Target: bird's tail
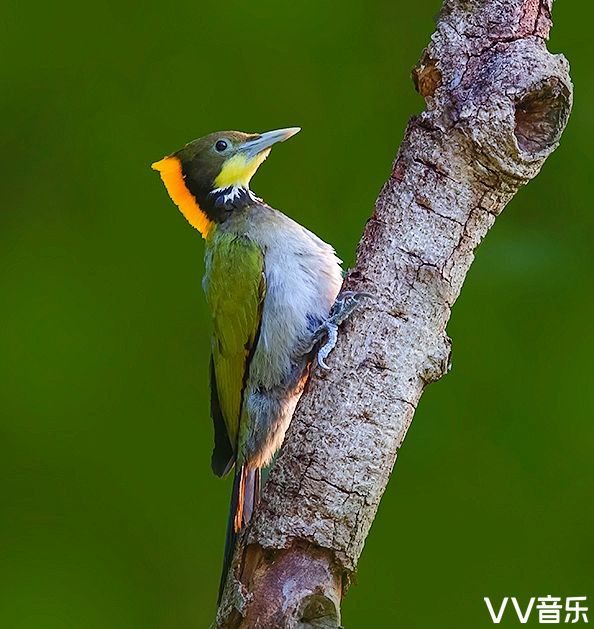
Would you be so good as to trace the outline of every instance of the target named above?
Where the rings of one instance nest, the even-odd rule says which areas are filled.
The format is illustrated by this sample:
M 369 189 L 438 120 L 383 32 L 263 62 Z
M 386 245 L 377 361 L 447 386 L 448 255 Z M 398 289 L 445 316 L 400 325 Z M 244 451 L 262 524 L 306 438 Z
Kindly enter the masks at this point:
M 236 468 L 231 497 L 225 544 L 223 566 L 219 588 L 218 603 L 220 602 L 233 556 L 238 534 L 243 527 L 250 521 L 254 508 L 258 504 L 260 497 L 261 474 L 259 468 L 251 469 L 243 465 Z

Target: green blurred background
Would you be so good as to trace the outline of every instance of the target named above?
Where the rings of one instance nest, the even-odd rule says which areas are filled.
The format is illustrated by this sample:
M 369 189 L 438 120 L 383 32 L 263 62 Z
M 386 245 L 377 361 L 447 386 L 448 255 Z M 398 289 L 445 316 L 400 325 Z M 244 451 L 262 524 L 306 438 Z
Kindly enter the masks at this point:
M 259 131 L 300 124 L 304 132 L 276 150 L 253 182 L 255 191 L 335 245 L 346 265 L 352 264 L 356 245 L 409 118 L 424 107 L 408 77 L 433 29 L 440 1 L 396 2 L 186 2 L 172 3 L 11 3 L 3 9 L 0 111 L 3 120 L 0 229 L 0 432 L 0 627 L 8 629 L 190 629 L 207 627 L 213 616 L 230 486 L 210 473 L 211 431 L 207 384 L 209 321 L 200 286 L 203 245 L 170 201 L 150 163 L 205 132 L 227 128 Z M 576 89 L 576 106 L 561 145 L 536 179 L 516 196 L 480 249 L 448 328 L 454 343 L 454 371 L 425 393 L 362 557 L 357 581 L 343 604 L 345 627 L 491 627 L 483 596 L 588 595 L 594 605 L 594 442 L 592 366 L 594 331 L 592 173 L 592 2 L 556 2 L 550 48 L 569 57 Z

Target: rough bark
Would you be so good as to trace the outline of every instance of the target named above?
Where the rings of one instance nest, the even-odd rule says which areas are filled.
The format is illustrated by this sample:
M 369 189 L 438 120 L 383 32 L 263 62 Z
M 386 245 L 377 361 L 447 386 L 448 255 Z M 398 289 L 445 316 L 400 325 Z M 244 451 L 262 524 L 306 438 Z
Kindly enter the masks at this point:
M 344 326 L 337 346 L 330 357 L 331 372 L 316 370 L 297 410 L 251 526 L 241 539 L 215 625 L 220 628 L 340 627 L 340 601 L 355 568 L 403 439 L 425 386 L 448 372 L 451 346 L 445 327 L 474 256 L 474 251 L 516 191 L 534 177 L 555 148 L 569 116 L 572 100 L 572 87 L 565 57 L 548 53 L 545 43 L 551 26 L 552 0 L 446 0 L 437 21 L 437 28 L 412 75 L 416 87 L 426 100 L 426 111 L 410 121 L 389 178 L 381 192 L 358 249 L 357 262 L 345 281 L 345 289 L 370 292 L 375 296 Z

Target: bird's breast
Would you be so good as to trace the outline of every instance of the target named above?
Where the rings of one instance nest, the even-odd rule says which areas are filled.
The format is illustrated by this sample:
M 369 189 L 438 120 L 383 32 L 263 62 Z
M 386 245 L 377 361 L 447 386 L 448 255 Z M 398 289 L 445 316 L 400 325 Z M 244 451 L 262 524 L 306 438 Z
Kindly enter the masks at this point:
M 268 388 L 293 379 L 295 367 L 302 363 L 299 353 L 309 341 L 314 327 L 326 318 L 340 288 L 342 280 L 341 270 L 332 248 L 326 245 L 327 251 L 317 243 L 296 239 L 291 235 L 287 234 L 265 248 L 264 267 L 266 287 L 258 345 L 250 369 L 250 376 Z

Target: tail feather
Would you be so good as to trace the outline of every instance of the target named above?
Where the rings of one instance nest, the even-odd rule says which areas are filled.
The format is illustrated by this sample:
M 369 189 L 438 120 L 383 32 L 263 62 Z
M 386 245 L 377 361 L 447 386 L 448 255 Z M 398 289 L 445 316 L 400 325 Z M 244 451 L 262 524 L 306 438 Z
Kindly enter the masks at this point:
M 244 527 L 251 520 L 254 509 L 258 505 L 260 498 L 261 472 L 260 469 L 256 468 L 249 471 L 245 478 L 244 485 L 244 494 L 242 518 Z
M 258 503 L 260 498 L 260 492 L 261 476 L 260 469 L 250 469 L 243 466 L 236 468 L 231 497 L 224 552 L 223 567 L 219 586 L 218 603 L 221 599 L 232 560 L 238 535 L 242 528 L 250 521 L 255 507 Z

